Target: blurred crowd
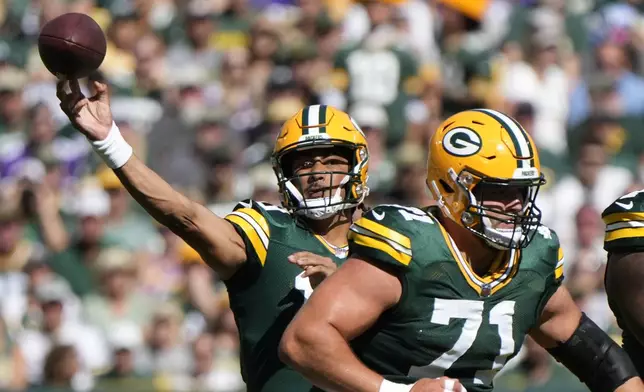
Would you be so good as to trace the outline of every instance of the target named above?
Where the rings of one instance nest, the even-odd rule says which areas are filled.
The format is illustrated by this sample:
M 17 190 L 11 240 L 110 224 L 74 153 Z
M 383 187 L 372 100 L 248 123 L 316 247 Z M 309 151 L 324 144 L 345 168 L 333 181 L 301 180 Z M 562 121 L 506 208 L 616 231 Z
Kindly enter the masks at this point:
M 544 222 L 558 232 L 566 255 L 566 284 L 582 309 L 617 340 L 621 339 L 603 290 L 604 264 L 602 210 L 621 194 L 644 187 L 644 77 L 644 1 L 577 0 L 0 0 L 0 390 L 193 391 L 232 392 L 245 390 L 239 367 L 237 332 L 223 285 L 193 250 L 165 228 L 152 221 L 131 199 L 112 171 L 101 165 L 83 137 L 72 129 L 57 103 L 54 77 L 41 65 L 36 42 L 41 25 L 64 12 L 83 12 L 99 22 L 109 40 L 105 62 L 89 79 L 109 82 L 115 121 L 140 158 L 171 184 L 221 215 L 230 211 L 237 200 L 250 197 L 278 204 L 276 181 L 268 158 L 281 123 L 306 104 L 323 103 L 348 111 L 366 133 L 370 151 L 369 205 L 385 202 L 422 206 L 429 202 L 425 187 L 426 144 L 436 126 L 449 114 L 472 107 L 489 107 L 513 115 L 536 140 L 547 181 L 538 198 Z M 531 340 L 497 379 L 497 391 L 585 391 L 584 387 Z

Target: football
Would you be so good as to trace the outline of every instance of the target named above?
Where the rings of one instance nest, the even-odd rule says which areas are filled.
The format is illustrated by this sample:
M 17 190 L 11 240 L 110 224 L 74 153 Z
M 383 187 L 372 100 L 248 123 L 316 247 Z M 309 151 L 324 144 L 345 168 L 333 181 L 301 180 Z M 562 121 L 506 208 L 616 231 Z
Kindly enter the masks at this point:
M 99 25 L 90 16 L 80 13 L 66 13 L 51 20 L 44 25 L 38 37 L 38 48 L 41 59 L 48 70 L 59 78 L 81 78 L 86 77 L 97 69 L 101 65 L 106 53 L 106 38 Z

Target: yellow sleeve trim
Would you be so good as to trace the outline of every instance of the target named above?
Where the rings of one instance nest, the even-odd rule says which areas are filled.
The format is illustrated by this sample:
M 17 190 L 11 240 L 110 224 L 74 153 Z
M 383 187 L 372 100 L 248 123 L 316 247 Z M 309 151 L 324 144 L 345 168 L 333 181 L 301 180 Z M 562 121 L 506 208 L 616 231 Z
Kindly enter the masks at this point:
M 558 279 L 562 277 L 564 269 L 562 264 L 561 266 L 555 269 L 555 278 Z
M 370 220 L 366 218 L 362 218 L 355 222 L 354 224 L 378 235 L 384 238 L 391 240 L 408 249 L 411 249 L 411 241 L 408 237 L 393 230 L 385 226 L 374 221 Z
M 606 233 L 605 237 L 605 241 L 608 242 L 620 239 L 627 238 L 631 238 L 644 237 L 644 227 L 640 228 L 627 228 L 619 229 L 612 231 Z
M 260 234 L 253 224 L 249 222 L 250 216 L 239 212 L 240 211 L 236 211 L 226 216 L 227 220 L 238 225 L 246 235 L 251 243 L 253 249 L 257 255 L 262 266 L 265 264 L 266 256 L 267 256 L 268 240 L 264 232 Z
M 257 211 L 253 209 L 249 208 L 242 208 L 235 211 L 243 214 L 244 213 L 252 217 L 255 222 L 259 225 L 267 236 L 270 237 L 270 231 L 269 226 L 264 216 Z
M 603 218 L 604 223 L 607 225 L 618 222 L 629 221 L 644 221 L 644 212 L 620 212 L 616 213 L 610 214 L 604 217 Z
M 562 276 L 563 276 L 564 266 L 564 262 L 565 260 L 563 250 L 560 246 L 558 252 L 557 263 L 555 269 L 555 278 L 558 279 Z
M 412 258 L 411 254 L 404 253 L 396 249 L 391 245 L 383 241 L 354 231 L 350 231 L 349 236 L 349 240 L 354 242 L 356 244 L 384 252 L 398 262 L 406 266 L 410 263 Z

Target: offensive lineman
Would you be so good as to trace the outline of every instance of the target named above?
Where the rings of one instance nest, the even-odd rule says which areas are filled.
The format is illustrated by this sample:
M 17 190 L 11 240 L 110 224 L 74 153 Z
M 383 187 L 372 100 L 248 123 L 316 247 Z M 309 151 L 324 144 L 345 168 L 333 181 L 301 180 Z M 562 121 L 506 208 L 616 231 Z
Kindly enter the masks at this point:
M 615 316 L 622 331 L 622 346 L 629 355 L 640 375 L 644 374 L 644 229 L 644 189 L 623 195 L 602 212 L 602 218 L 606 226 L 604 248 L 608 253 L 608 259 L 605 276 L 605 284 L 609 305 Z
M 68 89 L 65 82 L 58 82 L 57 93 L 62 108 L 76 128 L 88 138 L 94 149 L 115 172 L 130 194 L 150 215 L 182 238 L 197 251 L 206 263 L 225 281 L 240 335 L 242 374 L 249 392 L 299 392 L 311 390 L 311 383 L 278 360 L 278 345 L 283 332 L 308 295 L 321 279 L 330 274 L 348 256 L 347 235 L 354 213 L 368 193 L 367 185 L 368 153 L 365 137 L 353 120 L 345 113 L 330 107 L 317 105 L 306 107 L 285 123 L 276 142 L 272 158 L 284 208 L 249 200 L 240 202 L 232 212 L 223 219 L 177 192 L 136 157 L 112 120 L 106 84 L 94 82 L 95 95 L 89 99 L 83 96 L 77 80 L 70 80 Z M 438 388 L 444 380 L 427 380 L 428 385 Z
M 537 152 L 530 137 L 515 120 L 499 112 L 481 109 L 461 112 L 447 119 L 432 136 L 428 165 L 427 184 L 438 206 L 424 210 L 392 205 L 377 206 L 353 224 L 349 236 L 351 256 L 333 275 L 321 284 L 285 332 L 281 344 L 281 357 L 322 388 L 335 391 L 370 392 L 418 391 L 418 378 L 446 376 L 457 379 L 471 392 L 492 391 L 494 375 L 518 352 L 526 335 L 530 335 L 594 391 L 643 391 L 644 387 L 626 353 L 577 308 L 566 289 L 562 285 L 564 259 L 556 234 L 540 223 L 541 213 L 535 205 L 536 194 L 544 182 Z

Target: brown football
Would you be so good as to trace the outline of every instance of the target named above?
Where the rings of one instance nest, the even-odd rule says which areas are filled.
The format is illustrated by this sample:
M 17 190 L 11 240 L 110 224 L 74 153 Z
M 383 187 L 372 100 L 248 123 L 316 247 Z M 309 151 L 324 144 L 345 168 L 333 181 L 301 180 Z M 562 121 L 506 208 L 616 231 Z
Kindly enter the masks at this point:
M 90 16 L 79 13 L 66 13 L 51 20 L 43 26 L 38 39 L 38 47 L 40 56 L 47 69 L 58 77 L 75 78 L 81 78 L 86 77 L 97 69 L 101 65 L 106 53 L 106 38 L 99 25 Z

